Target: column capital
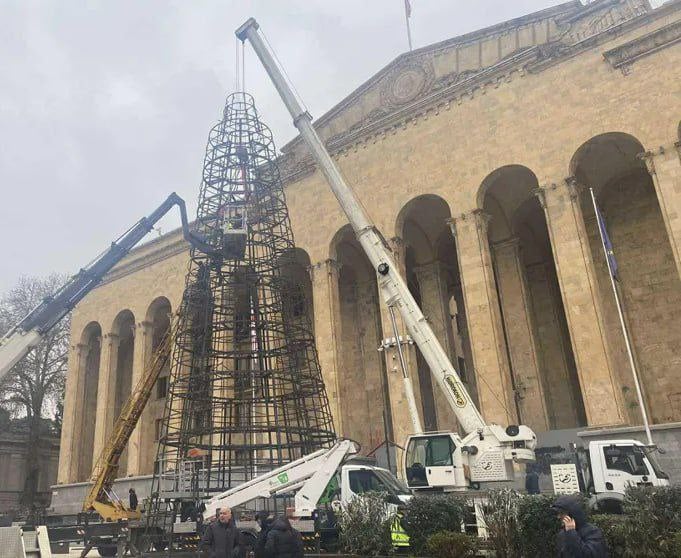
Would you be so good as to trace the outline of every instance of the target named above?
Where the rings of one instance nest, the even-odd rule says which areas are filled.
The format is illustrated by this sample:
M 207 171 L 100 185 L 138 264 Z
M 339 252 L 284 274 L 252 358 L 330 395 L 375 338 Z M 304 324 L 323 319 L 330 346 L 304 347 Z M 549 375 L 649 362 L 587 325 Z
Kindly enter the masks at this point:
M 487 232 L 492 216 L 488 213 L 481 209 L 476 209 L 471 212 L 478 228 Z
M 535 187 L 531 192 L 532 196 L 533 195 L 538 199 L 539 203 L 543 209 L 546 209 L 546 190 L 551 188 L 555 189 L 557 185 L 553 184 L 549 184 L 547 185 Z
M 120 336 L 119 334 L 111 332 L 102 335 L 102 339 L 111 342 L 119 340 Z
M 404 247 L 405 243 L 402 237 L 396 236 L 389 238 L 388 242 L 391 247 L 397 247 L 401 248 Z
M 580 182 L 577 178 L 571 175 L 566 178 L 565 181 L 571 200 L 577 200 L 580 198 L 581 194 L 586 188 L 586 186 Z
M 153 328 L 153 322 L 145 320 L 142 321 L 138 322 L 137 322 L 135 326 L 136 331 L 138 329 L 145 333 L 152 328 Z
M 656 174 L 655 161 L 662 159 L 667 159 L 676 155 L 678 156 L 680 164 L 681 162 L 681 141 L 677 141 L 667 146 L 662 145 L 655 149 L 649 150 L 638 154 L 637 158 L 643 161 L 646 165 L 649 174 L 654 175 Z
M 310 275 L 311 282 L 313 282 L 317 279 L 321 278 L 320 272 L 324 272 L 329 275 L 337 275 L 340 269 L 341 265 L 337 260 L 328 258 L 330 259 L 322 260 L 310 265 L 307 269 Z
M 70 346 L 71 350 L 75 353 L 77 357 L 81 357 L 83 354 L 87 354 L 87 353 L 89 349 L 89 344 L 83 343 L 77 343 Z

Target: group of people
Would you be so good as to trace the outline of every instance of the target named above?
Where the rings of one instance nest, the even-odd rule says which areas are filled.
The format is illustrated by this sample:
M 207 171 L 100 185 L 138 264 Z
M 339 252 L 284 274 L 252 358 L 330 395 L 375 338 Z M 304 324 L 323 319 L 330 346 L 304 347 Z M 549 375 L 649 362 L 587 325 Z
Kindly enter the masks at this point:
M 287 518 L 280 518 L 270 519 L 265 513 L 257 515 L 260 529 L 255 547 L 255 558 L 303 558 L 303 543 L 300 533 L 292 527 Z M 200 543 L 200 549 L 207 553 L 209 558 L 246 558 L 245 546 L 229 508 L 222 508 L 218 511 L 217 519 L 207 525 Z
M 573 496 L 560 496 L 554 504 L 553 509 L 561 522 L 562 529 L 558 536 L 557 545 L 558 556 L 562 558 L 608 558 L 607 546 L 602 530 L 588 522 L 579 499 Z M 292 527 L 287 518 L 270 518 L 266 512 L 260 512 L 257 517 L 260 528 L 255 547 L 255 558 L 303 558 L 303 543 L 300 533 Z M 204 551 L 209 558 L 247 558 L 246 548 L 232 515 L 231 509 L 226 507 L 219 510 L 216 519 L 207 525 L 200 543 L 200 549 Z M 137 507 L 137 495 L 130 488 L 130 505 L 132 510 Z

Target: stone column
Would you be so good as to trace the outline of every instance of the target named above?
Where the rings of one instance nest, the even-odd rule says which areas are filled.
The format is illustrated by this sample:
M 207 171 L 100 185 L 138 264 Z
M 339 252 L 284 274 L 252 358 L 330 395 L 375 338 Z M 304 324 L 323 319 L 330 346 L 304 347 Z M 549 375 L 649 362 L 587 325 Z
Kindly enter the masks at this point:
M 653 180 L 655 187 L 660 208 L 668 235 L 677 269 L 681 276 L 681 142 L 677 142 L 673 146 L 661 147 L 656 150 L 644 153 L 642 157 Z
M 314 312 L 315 339 L 321 369 L 337 434 L 343 434 L 343 420 L 340 404 L 341 395 L 339 379 L 340 362 L 339 349 L 341 337 L 340 321 L 339 276 L 339 264 L 334 260 L 328 259 L 312 265 L 310 269 Z
M 580 204 L 579 187 L 574 179 L 570 178 L 555 184 L 551 184 L 537 189 L 537 195 L 544 210 L 567 322 L 589 426 L 617 425 L 623 422 L 620 394 L 613 370 L 603 326 L 603 313 L 592 259 Z
M 115 396 L 116 374 L 118 355 L 119 335 L 111 333 L 102 336 L 102 343 L 98 387 L 96 420 L 93 450 L 93 468 L 96 463 L 110 433 L 113 421 L 113 412 L 115 404 Z
M 488 216 L 479 209 L 450 220 L 450 224 L 455 240 L 465 305 L 472 357 L 472 366 L 475 376 L 481 412 L 487 421 L 502 425 L 517 424 L 517 416 L 503 333 L 503 328 L 492 265 L 487 233 Z
M 413 433 L 413 429 L 405 392 L 403 376 L 396 346 L 384 349 L 386 368 L 386 380 L 387 396 L 391 417 L 393 440 L 396 444 L 403 445 L 409 435 Z M 416 402 L 422 424 L 423 423 L 422 408 L 416 353 L 413 345 L 402 344 L 403 350 L 406 362 L 406 366 L 414 388 Z M 406 278 L 405 251 L 404 241 L 397 236 L 388 241 L 396 265 L 402 277 Z M 384 339 L 395 337 L 388 308 L 379 291 L 379 305 L 381 313 L 381 326 Z M 395 312 L 399 336 L 406 340 L 408 334 L 399 311 Z M 398 454 L 398 463 L 401 458 Z
M 133 365 L 131 387 L 131 394 L 135 392 L 135 388 L 146 372 L 147 364 L 152 356 L 152 339 L 153 323 L 147 321 L 137 322 L 134 333 L 134 342 Z M 145 452 L 153 451 L 153 448 L 141 446 L 146 437 L 142 434 L 149 430 L 149 405 L 147 405 L 131 436 L 128 444 L 127 475 L 142 475 L 145 458 Z
M 87 344 L 79 343 L 70 347 L 71 351 L 68 361 L 69 364 L 65 390 L 63 423 L 61 432 L 60 455 L 58 473 L 58 483 L 64 483 L 79 482 L 81 454 L 78 444 L 79 438 L 77 434 L 81 424 L 85 379 L 85 366 L 89 348 Z
M 429 264 L 418 266 L 413 269 L 419 284 L 421 297 L 421 309 L 431 327 L 450 359 L 455 361 L 455 353 L 447 295 L 447 288 L 444 282 L 441 263 L 436 261 Z M 432 382 L 434 394 L 438 429 L 455 429 L 457 425 L 456 418 L 445 396 L 434 378 Z M 453 363 L 456 369 L 456 362 Z
M 520 257 L 520 245 L 518 237 L 493 244 L 493 249 L 499 295 L 503 316 L 519 405 L 520 421 L 538 431 L 545 431 L 549 429 L 549 423 L 539 362 L 539 352 L 524 266 Z

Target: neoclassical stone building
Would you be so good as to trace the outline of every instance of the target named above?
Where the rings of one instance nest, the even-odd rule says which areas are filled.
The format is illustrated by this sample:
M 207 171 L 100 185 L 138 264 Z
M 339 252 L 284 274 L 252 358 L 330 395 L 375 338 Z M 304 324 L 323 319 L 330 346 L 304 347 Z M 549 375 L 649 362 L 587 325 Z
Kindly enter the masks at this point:
M 577 427 L 639 425 L 640 415 L 589 194 L 592 187 L 605 217 L 619 266 L 619 287 L 651 418 L 657 424 L 681 421 L 681 153 L 681 0 L 673 0 L 653 11 L 645 0 L 598 0 L 586 6 L 574 1 L 401 55 L 315 122 L 338 164 L 388 242 L 412 290 L 488 420 L 504 424 L 522 421 L 540 433 Z M 297 264 L 286 269 L 303 287 L 338 432 L 361 442 L 367 454 L 387 440 L 403 443 L 410 425 L 394 348 L 378 349 L 393 334 L 388 314 L 378 296 L 375 275 L 320 173 L 299 138 L 283 147 L 282 168 L 297 247 Z M 136 249 L 75 309 L 59 473 L 60 483 L 86 480 L 115 418 L 180 303 L 188 264 L 187 247 L 176 231 Z M 167 380 L 161 380 L 122 461 L 121 475 L 151 473 Z M 456 421 L 438 393 L 416 348 L 406 351 L 425 425 L 431 429 L 453 428 Z

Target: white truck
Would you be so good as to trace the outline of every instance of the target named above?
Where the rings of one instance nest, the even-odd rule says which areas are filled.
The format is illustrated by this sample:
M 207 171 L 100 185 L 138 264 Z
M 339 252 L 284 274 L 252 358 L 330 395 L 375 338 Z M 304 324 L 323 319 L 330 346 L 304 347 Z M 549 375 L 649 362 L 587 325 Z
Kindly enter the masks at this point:
M 660 487 L 669 485 L 669 476 L 660 469 L 654 455 L 656 450 L 635 439 L 621 439 L 617 440 L 600 440 L 590 441 L 586 447 L 578 447 L 573 443 L 570 449 L 570 455 L 574 458 L 572 463 L 550 465 L 553 488 L 556 493 L 582 492 L 586 495 L 592 508 L 605 512 L 620 512 L 626 489 L 631 486 L 649 486 Z

